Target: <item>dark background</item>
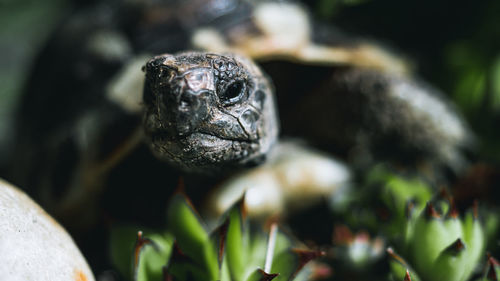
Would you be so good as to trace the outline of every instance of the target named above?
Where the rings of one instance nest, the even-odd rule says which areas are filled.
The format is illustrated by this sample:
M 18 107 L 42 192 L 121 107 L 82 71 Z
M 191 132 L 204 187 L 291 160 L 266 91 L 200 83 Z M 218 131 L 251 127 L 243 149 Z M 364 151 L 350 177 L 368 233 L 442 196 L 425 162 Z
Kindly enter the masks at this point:
M 387 1 L 365 0 L 305 0 L 304 3 L 309 7 L 314 18 L 334 25 L 344 32 L 379 42 L 413 61 L 417 74 L 453 98 L 467 118 L 482 141 L 481 150 L 483 156 L 491 160 L 498 160 L 500 156 L 500 146 L 496 145 L 500 129 L 497 126 L 500 114 L 500 2 L 494 0 L 472 1 L 405 1 L 391 0 Z M 44 44 L 55 26 L 72 13 L 95 2 L 79 0 L 68 1 L 60 0 L 1 0 L 0 6 L 0 166 L 5 163 L 5 154 L 9 147 L 11 131 L 10 126 L 19 95 L 37 53 Z
M 479 139 L 479 159 L 497 165 L 500 161 L 500 0 L 466 1 L 329 0 L 303 1 L 310 9 L 312 15 L 316 20 L 329 23 L 348 34 L 375 41 L 408 58 L 413 64 L 417 75 L 437 87 L 455 101 Z M 28 74 L 32 68 L 34 59 L 50 36 L 52 30 L 63 20 L 74 12 L 97 1 L 31 0 L 0 0 L 0 168 L 6 165 L 6 154 L 10 149 L 13 115 Z

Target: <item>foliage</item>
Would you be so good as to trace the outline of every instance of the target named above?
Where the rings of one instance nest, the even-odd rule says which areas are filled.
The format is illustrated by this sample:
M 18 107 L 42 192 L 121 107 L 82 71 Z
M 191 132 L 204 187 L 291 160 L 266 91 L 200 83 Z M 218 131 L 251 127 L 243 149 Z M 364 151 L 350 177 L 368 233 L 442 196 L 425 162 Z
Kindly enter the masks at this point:
M 353 227 L 366 229 L 372 232 L 380 232 L 392 239 L 398 239 L 400 232 L 400 226 L 406 222 L 406 208 L 410 202 L 418 212 L 424 208 L 426 202 L 431 199 L 434 192 L 430 185 L 422 178 L 411 174 L 403 175 L 383 163 L 373 167 L 360 182 L 357 186 L 348 190 L 342 194 L 336 194 L 332 206 L 333 210 L 346 219 L 347 224 Z
M 418 216 L 411 209 L 405 231 L 406 236 L 403 251 L 409 263 L 396 255 L 393 251 L 389 251 L 391 258 L 391 267 L 394 280 L 402 280 L 407 269 L 412 273 L 414 280 L 445 281 L 463 281 L 469 278 L 478 264 L 483 253 L 485 243 L 484 234 L 481 224 L 473 212 L 468 212 L 462 220 L 451 202 L 429 202 L 424 210 Z
M 333 206 L 336 212 L 347 219 L 348 225 L 357 229 L 366 229 L 354 236 L 346 226 L 336 226 L 334 242 L 337 256 L 345 261 L 340 266 L 352 266 L 358 275 L 362 270 L 365 278 L 369 277 L 373 280 L 387 280 L 376 275 L 380 255 L 371 255 L 384 242 L 390 246 L 387 251 L 391 280 L 453 281 L 469 281 L 473 274 L 477 273 L 485 253 L 488 240 L 496 241 L 496 234 L 498 215 L 492 212 L 487 207 L 481 208 L 482 220 L 478 218 L 479 209 L 476 201 L 474 207 L 461 216 L 452 197 L 444 188 L 438 192 L 426 181 L 411 174 L 403 174 L 385 165 L 377 165 L 368 172 L 357 188 L 344 195 L 344 203 Z M 371 240 L 368 233 L 377 233 L 378 237 Z M 490 258 L 490 267 L 489 272 L 493 272 L 493 262 Z
M 279 229 L 276 224 L 272 225 L 269 235 L 255 228 L 246 218 L 242 200 L 233 206 L 225 215 L 219 227 L 209 233 L 187 198 L 182 194 L 178 193 L 171 200 L 167 211 L 168 229 L 163 232 L 152 233 L 145 237 L 139 231 L 132 260 L 134 271 L 134 280 L 140 281 L 153 280 L 182 280 L 231 280 L 235 281 L 284 280 L 304 280 L 308 277 L 307 270 L 303 268 L 309 261 L 321 255 L 321 252 L 298 248 L 299 244 Z M 115 236 L 115 241 L 123 238 L 130 229 L 123 228 Z M 119 251 L 124 251 L 117 245 L 125 243 L 116 242 L 114 247 L 115 257 L 120 255 Z
M 500 280 L 500 263 L 494 258 L 490 256 L 488 256 L 488 260 L 487 262 L 486 269 L 482 278 L 477 280 L 478 281 L 496 281 Z

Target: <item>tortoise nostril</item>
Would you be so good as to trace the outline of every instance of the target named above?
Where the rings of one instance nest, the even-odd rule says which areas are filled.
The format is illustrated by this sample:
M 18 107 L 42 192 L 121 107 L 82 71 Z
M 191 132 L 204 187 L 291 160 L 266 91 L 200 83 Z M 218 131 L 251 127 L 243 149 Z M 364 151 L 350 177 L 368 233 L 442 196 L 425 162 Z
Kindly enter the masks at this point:
M 179 101 L 178 102 L 178 110 L 182 112 L 193 111 L 194 111 L 198 110 L 200 106 L 201 101 L 200 103 L 199 97 L 192 93 L 188 92 L 181 94 Z
M 192 100 L 191 100 L 184 95 L 183 95 L 179 103 L 179 110 L 182 111 L 186 111 L 190 110 L 192 104 Z

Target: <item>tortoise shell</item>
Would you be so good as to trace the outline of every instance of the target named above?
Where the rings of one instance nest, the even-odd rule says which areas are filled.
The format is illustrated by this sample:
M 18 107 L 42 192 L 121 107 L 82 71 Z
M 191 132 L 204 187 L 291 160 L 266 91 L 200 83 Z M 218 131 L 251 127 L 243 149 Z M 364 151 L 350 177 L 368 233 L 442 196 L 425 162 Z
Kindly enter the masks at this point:
M 95 222 L 95 213 L 87 212 L 82 219 L 81 210 L 100 204 L 111 217 L 154 222 L 163 211 L 162 206 L 181 173 L 185 175 L 187 188 L 206 189 L 226 175 L 213 172 L 210 178 L 189 176 L 196 169 L 182 161 L 166 161 L 177 165 L 172 166 L 154 157 L 145 142 L 142 118 L 144 76 L 140 69 L 153 55 L 199 49 L 211 53 L 237 53 L 255 60 L 273 81 L 280 119 L 274 130 L 281 127 L 281 135 L 298 137 L 323 150 L 337 154 L 352 164 L 363 165 L 377 159 L 386 159 L 412 165 L 424 161 L 458 170 L 464 162 L 461 149 L 471 145 L 471 135 L 460 117 L 435 89 L 413 77 L 411 69 L 406 61 L 391 54 L 375 44 L 343 35 L 335 29 L 314 22 L 304 7 L 293 3 L 237 0 L 149 1 L 134 1 L 104 2 L 71 16 L 56 31 L 37 59 L 22 100 L 17 119 L 16 145 L 12 153 L 11 168 L 7 178 L 27 190 L 50 211 L 69 225 L 82 225 Z M 239 161 L 244 165 L 256 165 L 259 161 Z M 205 160 L 204 167 L 212 167 Z M 114 198 L 120 193 L 120 201 Z

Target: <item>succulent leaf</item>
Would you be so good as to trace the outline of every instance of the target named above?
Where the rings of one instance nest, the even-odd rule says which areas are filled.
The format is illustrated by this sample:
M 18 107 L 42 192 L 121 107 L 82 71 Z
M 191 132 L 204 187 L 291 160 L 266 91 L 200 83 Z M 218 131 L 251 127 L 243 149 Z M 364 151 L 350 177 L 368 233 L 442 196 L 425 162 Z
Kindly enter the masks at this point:
M 472 272 L 481 259 L 481 256 L 484 255 L 484 252 L 486 244 L 486 240 L 485 233 L 481 224 L 476 215 L 472 212 L 468 212 L 462 222 L 462 228 L 464 240 L 468 247 L 467 259 L 468 261 L 465 265 L 467 272 Z
M 283 280 L 306 280 L 307 276 L 303 270 L 300 279 L 294 279 L 304 266 L 312 259 L 322 254 L 318 252 L 305 250 L 292 250 L 296 242 L 279 230 L 276 224 L 272 227 L 273 231 L 268 235 L 261 231 L 254 231 L 247 222 L 241 202 L 234 205 L 226 214 L 224 222 L 209 235 L 199 217 L 187 198 L 179 192 L 171 200 L 167 213 L 169 232 L 163 235 L 151 234 L 146 238 L 140 233 L 137 239 L 135 255 L 135 281 L 149 281 L 158 280 L 179 281 L 189 280 L 198 281 L 214 280 L 225 281 L 256 281 Z
M 280 274 L 274 273 L 276 274 L 269 274 L 260 269 L 256 269 L 246 280 L 247 281 L 269 281 L 274 279 Z
M 411 281 L 412 280 L 410 274 L 408 270 L 406 270 L 406 272 L 405 276 L 404 281 Z
M 453 199 L 449 196 L 444 196 L 441 192 L 441 197 L 433 202 L 428 202 L 425 208 L 418 217 L 409 217 L 406 229 L 405 249 L 414 268 L 424 280 L 435 281 L 464 281 L 468 279 L 478 264 L 480 256 L 484 249 L 485 239 L 484 232 L 480 223 L 477 219 L 477 212 L 467 214 L 464 219 L 460 218 L 458 212 L 453 204 Z M 404 266 L 408 268 L 408 264 L 406 262 L 398 267 L 391 263 L 391 268 L 396 280 L 402 280 Z M 442 214 L 446 212 L 446 217 Z
M 225 246 L 228 266 L 231 278 L 235 281 L 242 281 L 246 274 L 245 269 L 247 262 L 247 255 L 242 253 L 247 253 L 248 249 L 247 230 L 244 225 L 240 204 L 238 204 L 229 210 L 228 217 L 228 228 Z
M 408 272 L 412 272 L 411 276 L 411 280 L 414 281 L 420 281 L 420 279 L 414 272 L 405 260 L 397 254 L 396 254 L 392 248 L 388 248 L 387 253 L 389 257 L 389 264 L 391 272 L 392 280 L 397 281 L 402 280 L 406 280 L 403 278 L 406 278 Z
M 434 208 L 432 204 L 428 203 L 425 209 L 417 219 L 415 224 L 413 238 L 409 247 L 414 263 L 415 268 L 422 269 L 430 269 L 444 247 L 451 244 L 457 237 L 453 237 L 449 235 L 441 217 Z
M 464 280 L 464 275 L 469 273 L 465 272 L 466 261 L 467 263 L 466 254 L 466 247 L 461 239 L 457 239 L 457 240 L 441 252 L 441 253 L 436 260 L 431 270 L 423 276 L 431 275 L 426 278 L 429 280 L 452 281 Z
M 373 168 L 367 177 L 367 184 L 372 185 L 381 185 L 383 186 L 381 194 L 382 201 L 393 210 L 392 211 L 397 214 L 398 217 L 403 217 L 406 212 L 406 205 L 408 201 L 412 200 L 414 203 L 417 210 L 418 211 L 422 210 L 426 202 L 432 198 L 432 189 L 423 181 L 416 177 L 404 177 L 392 171 L 385 165 L 378 165 L 374 168 Z
M 134 280 L 155 280 L 162 277 L 163 268 L 169 259 L 173 243 L 173 237 L 169 232 L 156 233 L 151 230 L 143 228 L 147 236 L 142 235 L 142 231 L 137 232 L 137 227 L 127 226 L 120 226 L 113 226 L 111 230 L 111 251 L 112 259 L 117 269 L 125 276 L 127 276 L 132 273 Z M 132 251 L 135 254 L 131 255 Z
M 490 256 L 488 256 L 488 258 L 487 267 L 483 279 L 482 277 L 482 281 L 496 281 L 500 280 L 500 262 L 499 262 L 494 258 Z
M 138 227 L 134 226 L 116 225 L 111 227 L 110 234 L 110 251 L 114 267 L 124 276 L 128 276 L 132 273 L 133 267 L 133 257 L 134 245 L 137 237 L 137 233 Z M 149 233 L 151 232 L 142 228 L 145 232 Z
M 166 272 L 169 277 L 171 281 L 192 280 L 203 280 L 203 276 L 207 276 L 205 271 L 201 268 L 199 263 L 194 260 L 190 257 L 186 255 L 180 250 L 178 245 L 174 244 L 172 255 L 170 259 L 166 268 Z M 155 279 L 149 279 L 148 281 L 157 280 Z
M 173 242 L 173 238 L 170 233 L 160 234 L 151 234 L 149 238 L 141 238 L 142 233 L 139 232 L 136 244 L 134 268 L 135 268 L 135 276 L 137 281 L 158 280 L 163 276 L 163 270 L 164 266 L 169 259 Z M 142 249 L 138 249 L 139 246 Z
M 198 261 L 199 268 L 196 272 L 202 272 L 205 276 L 205 280 L 217 280 L 219 277 L 219 269 L 218 256 L 207 232 L 196 212 L 186 197 L 179 193 L 172 198 L 167 212 L 167 216 L 170 230 L 176 238 L 176 242 L 182 252 L 193 260 Z
M 276 257 L 276 259 L 272 266 L 271 272 L 279 272 L 280 274 L 275 280 L 277 281 L 292 280 L 296 274 L 298 270 L 300 270 L 305 263 L 301 265 L 301 258 L 300 253 L 293 250 L 294 249 L 289 249 L 279 253 Z

